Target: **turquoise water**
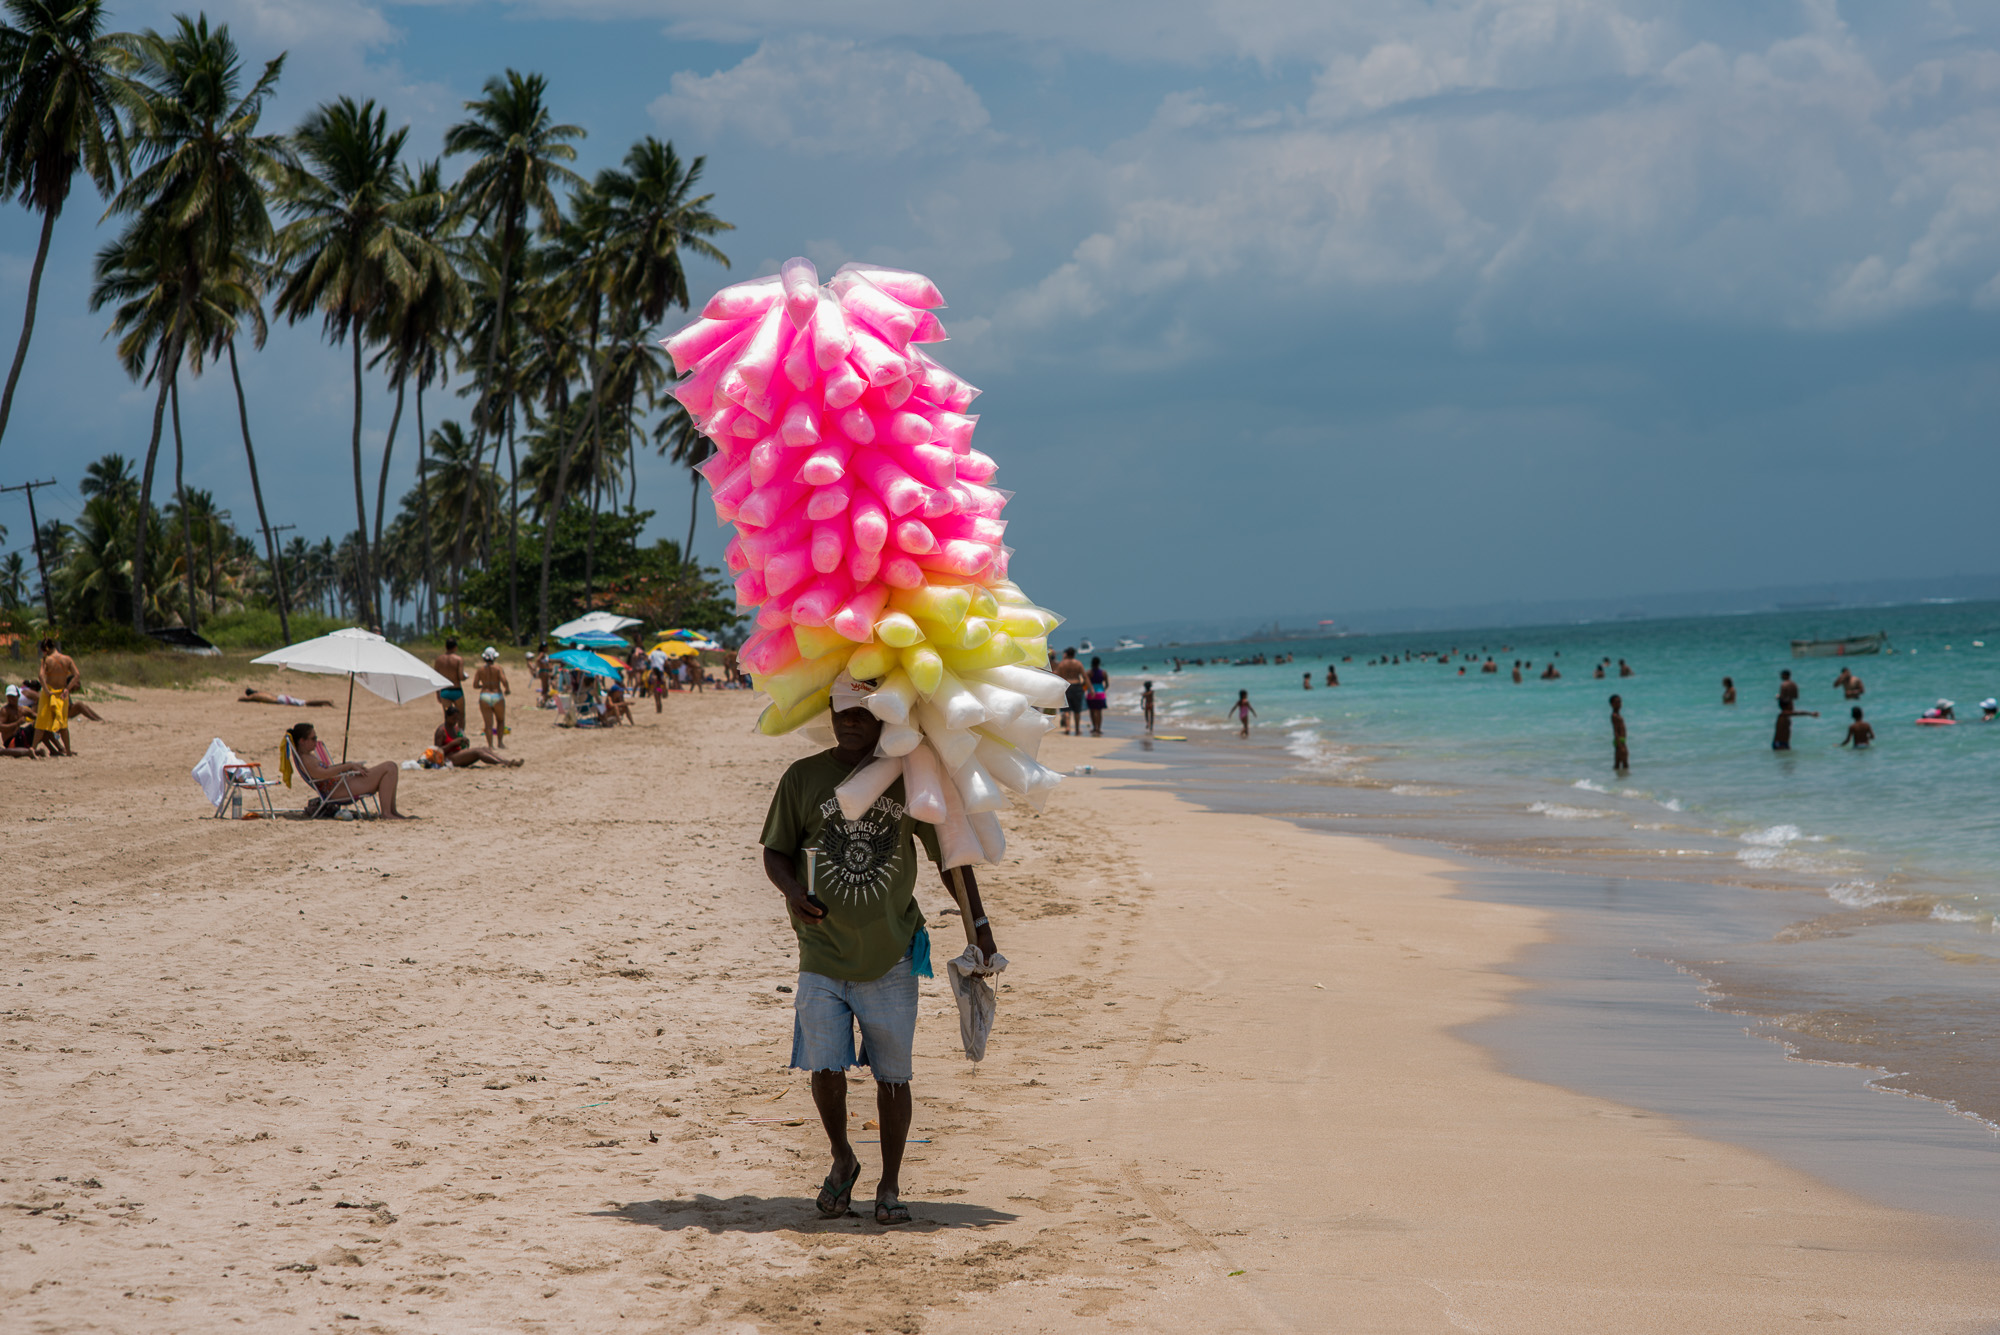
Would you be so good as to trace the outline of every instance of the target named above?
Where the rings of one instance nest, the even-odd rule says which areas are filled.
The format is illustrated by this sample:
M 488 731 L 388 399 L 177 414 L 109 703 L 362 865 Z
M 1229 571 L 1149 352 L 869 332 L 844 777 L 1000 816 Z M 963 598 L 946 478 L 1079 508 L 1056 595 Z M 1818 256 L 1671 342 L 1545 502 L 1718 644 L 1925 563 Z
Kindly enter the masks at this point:
M 1141 663 L 1153 668 L 1164 732 L 1231 732 L 1226 710 L 1244 688 L 1259 712 L 1252 731 L 1281 733 L 1294 756 L 1328 771 L 1379 772 L 1420 785 L 1477 784 L 1515 789 L 1523 814 L 1563 823 L 1623 819 L 1646 814 L 1736 840 L 1743 866 L 1823 874 L 1834 898 L 1853 906 L 1896 902 L 1991 926 L 2000 893 L 2000 726 L 1980 723 L 1979 701 L 2000 694 L 2000 603 L 1980 603 L 1194 647 L 1104 654 L 1118 700 L 1136 699 Z M 1894 653 L 1841 660 L 1790 658 L 1790 639 L 1887 631 Z M 1770 750 L 1780 672 L 1789 668 L 1802 689 L 1798 707 L 1822 716 L 1795 719 L 1790 753 Z M 1634 767 L 1623 779 L 1612 773 L 1608 695 L 1623 697 Z M 1287 665 L 1187 667 L 1175 675 L 1162 655 L 1249 657 L 1259 652 L 1297 656 Z M 1878 732 L 1875 746 L 1861 753 L 1839 748 L 1854 703 Z M 1957 727 L 1917 726 L 1914 720 L 1941 697 L 1956 702 Z M 1413 655 L 1454 650 L 1496 657 L 1501 673 L 1486 676 L 1462 656 L 1443 663 Z M 1867 693 L 1852 703 L 1830 683 L 1843 665 L 1862 676 Z M 1735 679 L 1739 704 L 1721 705 L 1723 677 Z M 1515 658 L 1533 663 L 1518 686 L 1507 671 Z M 1593 664 L 1611 657 L 1611 678 L 1593 679 Z M 1537 675 L 1552 661 L 1565 675 L 1555 682 Z M 1340 687 L 1323 687 L 1329 662 L 1339 670 Z M 1636 675 L 1615 677 L 1621 657 Z M 1314 690 L 1299 686 L 1311 668 Z
M 1883 1083 L 2000 1124 L 2000 723 L 1981 723 L 1979 702 L 2000 693 L 2000 603 L 1987 602 L 1146 649 L 1104 654 L 1118 731 L 1130 733 L 1142 679 L 1157 683 L 1160 732 L 1190 739 L 1169 754 L 1264 786 L 1264 808 L 1340 820 L 1342 829 L 1434 839 L 1535 865 L 1732 886 L 1746 912 L 1768 913 L 1771 892 L 1805 916 L 1778 935 L 1715 949 L 1711 939 L 1665 956 L 1707 981 L 1719 1007 L 1753 1017 L 1800 1056 L 1882 1069 Z M 1894 653 L 1845 659 L 1792 659 L 1789 641 L 1886 632 Z M 1791 752 L 1770 749 L 1780 671 L 1790 669 L 1802 689 L 1798 705 L 1821 716 L 1794 720 Z M 1607 697 L 1622 695 L 1633 757 L 1629 776 L 1614 775 Z M 1876 729 L 1876 745 L 1860 754 L 1837 746 L 1856 702 Z M 1246 743 L 1226 714 L 1241 689 L 1259 713 Z M 1919 727 L 1914 720 L 1941 697 L 1956 702 L 1957 726 Z M 1866 694 L 1852 703 L 1831 682 L 1843 664 L 1864 678 Z M 1261 654 L 1295 661 L 1249 666 L 1217 661 Z M 1722 705 L 1722 677 L 1734 678 L 1739 704 Z M 1533 664 L 1516 685 L 1508 672 L 1514 659 Z M 1169 656 L 1208 660 L 1174 673 Z M 1613 676 L 1597 680 L 1592 667 L 1608 656 Z M 1323 686 L 1331 662 L 1342 685 Z M 1489 653 L 1501 672 L 1478 672 Z M 1538 678 L 1551 661 L 1563 678 Z M 1615 677 L 1621 657 L 1635 675 Z

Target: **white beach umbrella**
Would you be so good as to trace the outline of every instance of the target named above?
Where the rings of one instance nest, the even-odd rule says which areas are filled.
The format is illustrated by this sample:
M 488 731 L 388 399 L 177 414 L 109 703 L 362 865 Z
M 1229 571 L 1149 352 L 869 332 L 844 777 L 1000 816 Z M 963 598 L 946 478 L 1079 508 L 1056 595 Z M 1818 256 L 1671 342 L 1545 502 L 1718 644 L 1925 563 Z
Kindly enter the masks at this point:
M 592 631 L 614 633 L 627 627 L 640 624 L 640 619 L 620 615 L 606 611 L 593 611 L 556 627 L 549 632 L 549 639 L 561 639 Z
M 280 666 L 310 673 L 347 676 L 349 680 L 347 723 L 351 725 L 353 687 L 356 682 L 372 692 L 399 705 L 451 686 L 451 682 L 420 660 L 377 634 L 356 628 L 346 628 L 254 658 L 253 663 Z M 346 758 L 346 731 L 344 727 L 342 757 Z

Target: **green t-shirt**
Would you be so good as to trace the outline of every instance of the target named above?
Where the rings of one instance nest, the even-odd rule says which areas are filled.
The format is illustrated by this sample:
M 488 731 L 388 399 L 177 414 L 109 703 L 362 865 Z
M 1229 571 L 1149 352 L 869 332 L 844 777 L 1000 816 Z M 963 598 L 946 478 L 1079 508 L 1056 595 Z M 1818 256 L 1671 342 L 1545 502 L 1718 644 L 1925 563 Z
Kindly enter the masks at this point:
M 920 839 L 934 864 L 941 859 L 934 827 L 908 815 L 900 777 L 857 821 L 842 818 L 834 790 L 854 771 L 830 750 L 794 762 L 778 783 L 761 836 L 762 845 L 792 858 L 801 883 L 806 877 L 804 849 L 819 849 L 816 895 L 829 908 L 825 918 L 811 925 L 791 916 L 800 947 L 800 970 L 846 981 L 871 981 L 885 975 L 902 957 L 924 919 L 913 894 L 917 871 L 913 837 Z

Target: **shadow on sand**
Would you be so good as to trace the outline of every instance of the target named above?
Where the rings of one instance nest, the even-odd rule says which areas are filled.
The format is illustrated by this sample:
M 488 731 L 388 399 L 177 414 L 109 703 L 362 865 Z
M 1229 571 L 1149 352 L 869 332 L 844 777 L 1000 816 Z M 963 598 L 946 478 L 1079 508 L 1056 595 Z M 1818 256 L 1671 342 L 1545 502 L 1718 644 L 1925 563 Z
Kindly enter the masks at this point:
M 594 1212 L 593 1217 L 610 1218 L 668 1231 L 699 1229 L 715 1234 L 732 1232 L 762 1233 L 786 1231 L 809 1233 L 858 1230 L 927 1233 L 950 1229 L 980 1229 L 1014 1221 L 1019 1216 L 972 1203 L 905 1200 L 913 1216 L 909 1223 L 886 1228 L 873 1222 L 873 1200 L 856 1200 L 857 1212 L 840 1219 L 824 1219 L 818 1214 L 813 1198 L 739 1196 L 725 1199 L 698 1194 L 690 1198 L 628 1202 L 616 1208 Z

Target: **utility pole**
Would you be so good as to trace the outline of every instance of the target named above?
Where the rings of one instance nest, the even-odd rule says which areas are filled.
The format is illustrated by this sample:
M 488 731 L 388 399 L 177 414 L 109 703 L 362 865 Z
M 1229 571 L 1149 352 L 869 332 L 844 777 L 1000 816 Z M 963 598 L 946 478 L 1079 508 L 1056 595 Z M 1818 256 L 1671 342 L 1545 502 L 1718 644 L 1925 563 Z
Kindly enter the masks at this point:
M 295 529 L 296 525 L 286 524 L 267 527 L 267 540 L 271 542 L 271 550 L 275 558 L 273 572 L 277 587 L 278 601 L 282 637 L 289 645 L 288 603 L 282 549 L 275 539 L 269 539 L 268 535 Z
M 52 595 L 47 575 L 33 493 L 36 488 L 55 485 L 54 480 L 29 482 L 9 487 L 0 487 L 0 494 L 17 491 L 25 491 L 30 512 L 31 528 L 37 562 L 38 573 L 41 578 L 46 617 L 49 628 L 53 632 L 56 620 L 53 608 Z

